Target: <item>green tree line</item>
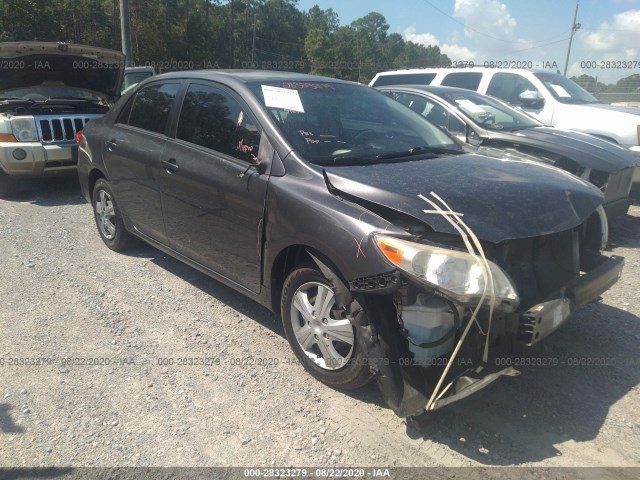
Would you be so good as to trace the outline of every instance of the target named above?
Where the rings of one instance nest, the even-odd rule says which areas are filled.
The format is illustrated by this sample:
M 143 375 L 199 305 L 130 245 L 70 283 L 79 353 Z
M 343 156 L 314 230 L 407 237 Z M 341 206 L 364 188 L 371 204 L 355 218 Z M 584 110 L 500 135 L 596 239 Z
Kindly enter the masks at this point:
M 596 77 L 584 74 L 577 77 L 571 77 L 572 80 L 593 94 L 600 94 L 607 93 L 611 94 L 618 93 L 640 93 L 640 74 L 634 74 L 620 79 L 614 84 L 606 84 L 598 81 Z
M 301 71 L 363 82 L 367 82 L 379 71 L 397 68 L 451 65 L 450 59 L 436 46 L 423 46 L 403 39 L 400 34 L 388 32 L 389 26 L 383 14 L 372 12 L 348 25 L 341 25 L 338 15 L 331 9 L 322 9 L 316 5 L 308 11 L 301 11 L 296 0 L 129 0 L 134 63 L 138 65 L 153 64 L 161 71 L 189 68 L 262 68 Z M 121 50 L 119 0 L 0 0 L 0 41 L 64 41 Z

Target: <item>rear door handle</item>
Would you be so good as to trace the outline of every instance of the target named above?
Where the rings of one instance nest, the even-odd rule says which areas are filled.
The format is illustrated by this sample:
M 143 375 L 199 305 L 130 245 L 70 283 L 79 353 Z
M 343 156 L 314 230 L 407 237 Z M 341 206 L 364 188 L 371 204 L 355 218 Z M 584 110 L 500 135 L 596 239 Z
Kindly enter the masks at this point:
M 112 151 L 116 149 L 117 148 L 117 144 L 115 139 L 111 139 L 113 140 L 105 141 L 105 144 L 109 151 Z
M 161 161 L 161 164 L 164 166 L 167 173 L 173 173 L 178 171 L 179 169 L 176 159 L 172 158 L 170 159 Z

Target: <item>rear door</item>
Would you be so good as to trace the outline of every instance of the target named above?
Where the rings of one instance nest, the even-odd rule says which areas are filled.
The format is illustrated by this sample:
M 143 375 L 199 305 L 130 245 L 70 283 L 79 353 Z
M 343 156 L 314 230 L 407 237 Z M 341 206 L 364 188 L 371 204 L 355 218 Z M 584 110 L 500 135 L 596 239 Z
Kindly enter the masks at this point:
M 223 85 L 211 82 L 194 82 L 188 85 L 177 122 L 175 139 L 168 141 L 165 167 L 160 174 L 165 225 L 171 248 L 190 259 L 255 292 L 259 292 L 261 280 L 261 247 L 263 218 L 268 177 L 248 168 L 252 159 L 257 158 L 261 131 L 251 112 L 239 96 Z
M 103 157 L 114 191 L 116 201 L 136 230 L 156 241 L 167 245 L 167 240 L 164 224 L 160 191 L 157 181 L 161 172 L 160 167 L 168 142 L 167 132 L 171 111 L 182 83 L 181 81 L 168 81 L 153 84 L 141 89 L 123 110 L 114 124 L 109 130 L 103 146 Z

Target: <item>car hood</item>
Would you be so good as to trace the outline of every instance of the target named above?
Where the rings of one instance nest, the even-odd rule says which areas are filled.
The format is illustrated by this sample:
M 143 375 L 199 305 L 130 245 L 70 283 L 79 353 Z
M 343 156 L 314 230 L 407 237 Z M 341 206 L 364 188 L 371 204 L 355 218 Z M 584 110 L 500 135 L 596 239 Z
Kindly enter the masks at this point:
M 628 107 L 599 103 L 595 104 L 588 104 L 588 106 L 601 109 L 615 111 L 619 112 L 632 114 L 636 115 L 640 115 L 640 108 L 636 107 Z
M 605 140 L 583 133 L 548 127 L 534 127 L 512 132 L 501 132 L 487 131 L 485 138 L 492 141 L 513 143 L 558 155 L 565 157 L 584 167 L 611 173 L 640 164 L 640 158 L 627 149 Z M 526 152 L 534 155 L 534 152 Z
M 109 100 L 113 100 L 117 97 L 125 64 L 125 56 L 120 52 L 103 48 L 72 44 L 62 44 L 46 42 L 9 42 L 0 44 L 0 60 L 20 68 L 11 68 L 3 69 L 0 79 L 0 91 L 16 88 L 36 86 L 48 82 L 55 82 L 92 91 Z
M 423 212 L 434 209 L 417 195 L 421 194 L 429 198 L 431 192 L 437 193 L 456 212 L 463 214 L 463 220 L 480 239 L 496 243 L 510 239 L 533 237 L 570 229 L 582 223 L 603 201 L 602 193 L 590 184 L 562 170 L 535 162 L 492 158 L 474 154 L 464 155 L 398 163 L 337 167 L 325 167 L 326 176 L 332 187 L 350 196 L 397 210 L 421 220 L 437 232 L 455 234 L 455 230 L 441 215 Z

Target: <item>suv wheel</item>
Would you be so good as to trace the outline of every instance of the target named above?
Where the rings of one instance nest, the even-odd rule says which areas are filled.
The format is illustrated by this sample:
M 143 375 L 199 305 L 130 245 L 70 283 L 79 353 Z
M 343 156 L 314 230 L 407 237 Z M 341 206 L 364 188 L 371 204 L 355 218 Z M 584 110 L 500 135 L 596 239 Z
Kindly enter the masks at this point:
M 131 246 L 134 240 L 126 229 L 120 212 L 114 198 L 112 190 L 108 182 L 103 179 L 99 179 L 96 183 L 93 190 L 93 207 L 95 219 L 101 238 L 108 248 L 115 251 L 121 251 Z
M 286 280 L 283 289 L 281 301 L 281 309 L 285 334 L 296 356 L 308 372 L 317 379 L 331 387 L 346 390 L 357 388 L 369 382 L 372 377 L 362 344 L 350 320 L 343 314 L 334 313 L 335 302 L 333 290 L 328 280 L 315 268 L 304 267 L 293 271 Z
M 15 194 L 18 192 L 18 185 L 16 181 L 7 174 L 0 169 L 0 198 L 6 198 Z

